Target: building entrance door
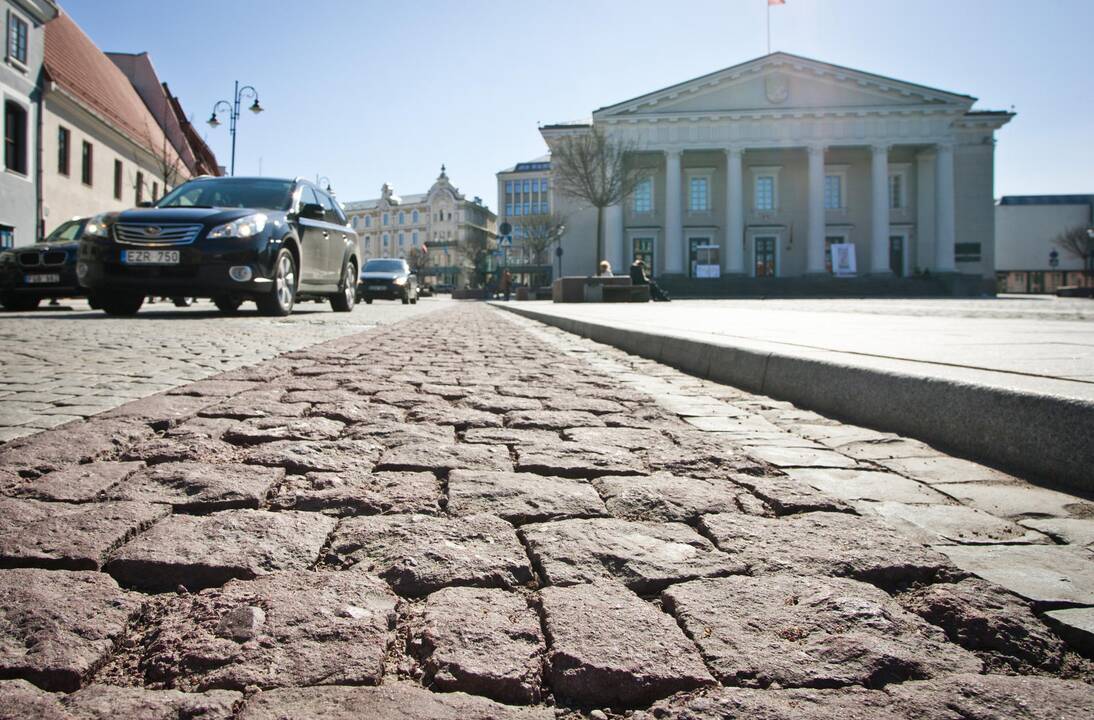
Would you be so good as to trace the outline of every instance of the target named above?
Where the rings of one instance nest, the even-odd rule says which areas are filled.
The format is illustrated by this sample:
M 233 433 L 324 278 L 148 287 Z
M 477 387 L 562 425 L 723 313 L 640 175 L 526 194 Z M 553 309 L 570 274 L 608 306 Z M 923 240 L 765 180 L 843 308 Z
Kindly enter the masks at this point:
M 905 273 L 904 262 L 904 254 L 905 238 L 901 235 L 892 235 L 889 240 L 889 260 L 890 270 L 898 277 L 903 277 Z
M 775 277 L 777 273 L 776 262 L 776 244 L 777 238 L 773 236 L 758 236 L 754 238 L 755 272 L 755 277 Z
M 631 261 L 637 259 L 641 259 L 646 269 L 647 274 L 651 278 L 655 276 L 654 261 L 654 239 L 651 237 L 634 237 L 632 240 L 632 256 Z M 615 271 L 626 274 L 626 268 L 620 268 Z

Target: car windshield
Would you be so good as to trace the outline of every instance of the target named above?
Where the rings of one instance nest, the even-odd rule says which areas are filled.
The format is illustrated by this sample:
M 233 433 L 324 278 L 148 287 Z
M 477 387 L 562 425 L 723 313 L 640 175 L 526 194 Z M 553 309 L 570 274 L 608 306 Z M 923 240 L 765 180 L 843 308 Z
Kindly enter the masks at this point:
M 402 260 L 370 260 L 364 265 L 363 272 L 390 272 L 394 273 L 401 272 L 407 270 Z
M 155 206 L 163 208 L 207 207 L 212 208 L 247 208 L 277 210 L 281 211 L 288 210 L 290 206 L 293 181 L 285 180 L 246 178 L 204 178 L 185 183 L 163 197 Z
M 71 242 L 79 239 L 82 234 L 87 218 L 68 221 L 59 226 L 41 242 L 49 243 Z

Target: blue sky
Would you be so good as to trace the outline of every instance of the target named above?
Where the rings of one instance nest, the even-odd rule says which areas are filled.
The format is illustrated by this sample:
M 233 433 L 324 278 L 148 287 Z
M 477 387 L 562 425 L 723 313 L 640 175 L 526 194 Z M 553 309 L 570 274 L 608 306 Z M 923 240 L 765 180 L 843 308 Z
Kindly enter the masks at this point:
M 445 162 L 451 178 L 468 196 L 479 195 L 496 210 L 496 171 L 545 152 L 536 124 L 586 118 L 591 110 L 765 54 L 766 0 L 484 0 L 399 2 L 367 0 L 192 0 L 171 3 L 145 0 L 59 0 L 65 9 L 104 51 L 149 52 L 162 79 L 168 82 L 225 165 L 229 156 L 227 123 L 214 131 L 204 124 L 215 101 L 230 96 L 234 79 L 256 86 L 267 113 L 241 117 L 237 153 L 237 174 L 328 176 L 342 201 L 376 197 L 384 180 L 403 193 L 426 191 Z M 1014 109 L 1019 115 L 998 134 L 995 194 L 1094 193 L 1094 85 L 1090 73 L 1094 0 L 792 0 L 771 10 L 772 48 L 978 97 L 978 109 Z

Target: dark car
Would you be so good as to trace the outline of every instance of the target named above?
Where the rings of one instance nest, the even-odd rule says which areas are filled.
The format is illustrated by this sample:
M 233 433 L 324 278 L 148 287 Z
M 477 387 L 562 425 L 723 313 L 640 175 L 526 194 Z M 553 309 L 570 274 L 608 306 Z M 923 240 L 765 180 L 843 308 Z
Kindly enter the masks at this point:
M 77 271 L 81 283 L 88 288 L 91 300 L 110 315 L 132 315 L 139 310 L 145 297 L 208 297 L 224 312 L 235 312 L 244 301 L 255 301 L 261 314 L 288 316 L 297 300 L 325 298 L 335 311 L 350 312 L 355 304 L 359 262 L 357 254 L 358 239 L 338 204 L 319 187 L 303 179 L 200 177 L 178 186 L 152 206 L 96 216 L 89 221 L 80 244 Z
M 404 304 L 416 304 L 419 296 L 417 276 L 412 272 L 407 262 L 402 259 L 371 259 L 366 262 L 360 275 L 359 296 L 366 304 L 371 304 L 374 299 L 399 299 Z
M 48 237 L 36 244 L 13 248 L 0 253 L 0 302 L 6 310 L 23 311 L 35 309 L 44 298 L 80 297 L 86 293 L 78 282 L 76 272 L 78 243 L 89 218 L 76 218 L 60 225 Z

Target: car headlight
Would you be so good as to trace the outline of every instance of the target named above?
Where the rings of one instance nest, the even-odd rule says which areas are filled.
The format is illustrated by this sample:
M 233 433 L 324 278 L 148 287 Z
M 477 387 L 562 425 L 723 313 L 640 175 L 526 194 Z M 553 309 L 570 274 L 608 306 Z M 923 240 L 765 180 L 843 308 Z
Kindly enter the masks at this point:
M 15 259 L 15 253 L 11 250 L 7 251 L 0 252 L 0 264 L 5 264 L 14 263 Z
M 398 277 L 393 280 L 393 284 L 400 286 L 405 285 L 407 281 L 407 277 Z
M 267 224 L 268 216 L 262 213 L 256 213 L 216 227 L 209 231 L 207 238 L 250 238 L 262 232 Z
M 89 220 L 85 226 L 83 235 L 102 238 L 108 238 L 112 218 L 106 213 L 96 215 Z

